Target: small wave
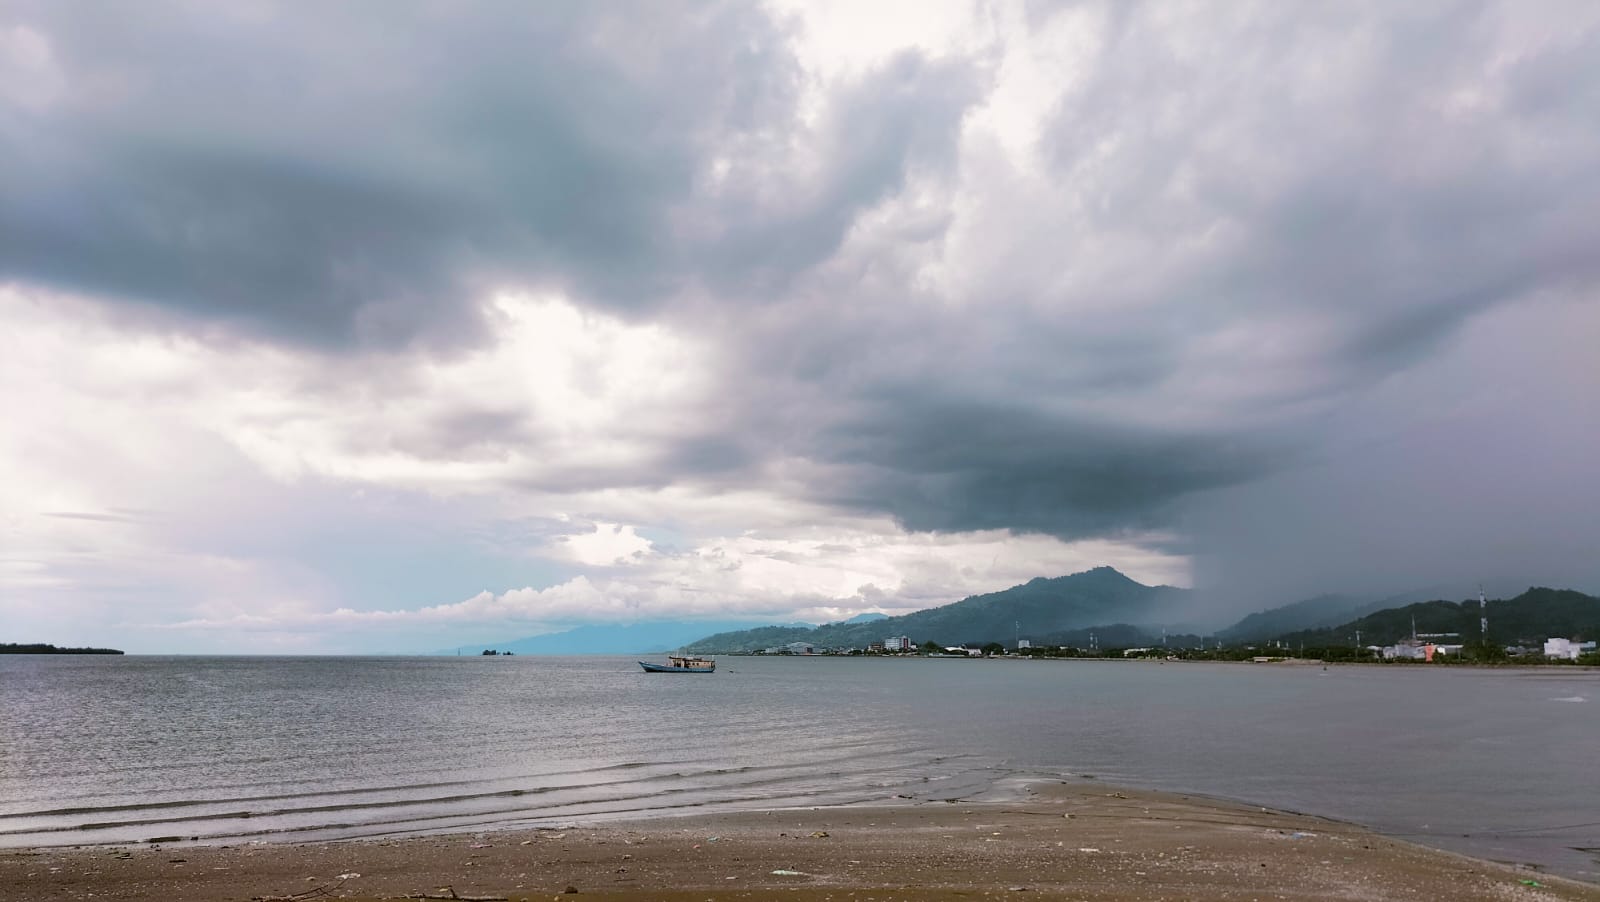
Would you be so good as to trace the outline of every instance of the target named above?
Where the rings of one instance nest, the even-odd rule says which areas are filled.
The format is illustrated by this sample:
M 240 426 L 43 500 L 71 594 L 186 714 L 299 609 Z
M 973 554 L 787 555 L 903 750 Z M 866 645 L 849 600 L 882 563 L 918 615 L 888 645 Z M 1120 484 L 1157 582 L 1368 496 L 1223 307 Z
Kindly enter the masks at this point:
M 938 774 L 941 762 L 964 771 L 969 755 L 927 757 L 918 751 L 859 744 L 845 753 L 767 764 L 674 769 L 675 762 L 627 762 L 578 771 L 564 771 L 480 781 L 449 781 L 311 793 L 262 794 L 222 799 L 183 799 L 152 803 L 59 808 L 0 819 L 0 846 L 134 842 L 152 828 L 210 842 L 235 838 L 306 835 L 379 835 L 473 824 L 514 822 L 575 813 L 651 815 L 697 805 L 738 805 L 769 797 L 823 797 L 833 792 L 870 797 Z M 440 787 L 469 791 L 437 792 Z
M 1568 703 L 1579 703 L 1586 702 L 1588 699 L 1582 696 L 1570 696 L 1568 697 L 1561 697 L 1550 699 L 1550 701 Z

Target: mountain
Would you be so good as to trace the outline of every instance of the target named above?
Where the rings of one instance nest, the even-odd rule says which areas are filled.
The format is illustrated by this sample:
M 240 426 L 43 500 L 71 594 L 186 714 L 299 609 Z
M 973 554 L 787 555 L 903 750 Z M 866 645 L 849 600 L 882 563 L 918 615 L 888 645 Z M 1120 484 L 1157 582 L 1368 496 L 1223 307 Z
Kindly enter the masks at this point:
M 909 636 L 916 644 L 931 640 L 943 645 L 996 642 L 1010 645 L 1019 635 L 1038 644 L 1061 644 L 1101 625 L 1158 624 L 1175 620 L 1191 595 L 1188 589 L 1140 584 L 1110 567 L 1102 567 L 1058 578 L 1041 578 L 998 592 L 972 596 L 949 605 L 863 623 L 846 621 L 809 629 L 790 627 L 767 627 L 713 635 L 687 645 L 687 652 L 705 654 L 751 651 L 803 640 L 817 647 L 861 648 L 890 636 Z M 1125 634 L 1142 636 L 1148 633 L 1132 627 Z
M 844 624 L 850 624 L 869 623 L 884 620 L 889 618 L 889 616 L 880 612 L 866 612 L 840 622 Z
M 1274 638 L 1293 632 L 1333 627 L 1370 611 L 1361 610 L 1371 604 L 1371 599 L 1337 594 L 1325 594 L 1264 611 L 1250 614 L 1233 625 L 1218 632 L 1218 636 L 1224 640 L 1245 642 Z
M 1536 644 L 1551 636 L 1600 638 L 1600 598 L 1569 590 L 1534 587 L 1511 599 L 1489 601 L 1487 608 L 1490 639 L 1497 644 Z M 1283 637 L 1290 645 L 1303 644 L 1307 646 L 1350 645 L 1357 630 L 1361 632 L 1361 645 L 1389 644 L 1411 635 L 1414 623 L 1417 633 L 1458 633 L 1462 642 L 1480 641 L 1480 607 L 1476 598 L 1460 602 L 1434 600 L 1380 610 L 1328 629 L 1314 629 L 1288 634 Z
M 531 655 L 640 654 L 673 651 L 711 631 L 745 629 L 759 622 L 749 620 L 724 620 L 720 621 L 644 621 L 626 625 L 587 625 L 560 632 L 495 643 L 462 647 L 462 652 L 476 654 L 485 648 Z M 448 649 L 440 654 L 455 654 L 457 649 Z
M 1459 589 L 1440 584 L 1428 588 L 1416 589 L 1380 598 L 1334 594 L 1326 594 L 1246 616 L 1234 625 L 1218 632 L 1218 637 L 1231 642 L 1244 643 L 1281 638 L 1292 633 L 1333 628 L 1377 612 L 1441 598 Z

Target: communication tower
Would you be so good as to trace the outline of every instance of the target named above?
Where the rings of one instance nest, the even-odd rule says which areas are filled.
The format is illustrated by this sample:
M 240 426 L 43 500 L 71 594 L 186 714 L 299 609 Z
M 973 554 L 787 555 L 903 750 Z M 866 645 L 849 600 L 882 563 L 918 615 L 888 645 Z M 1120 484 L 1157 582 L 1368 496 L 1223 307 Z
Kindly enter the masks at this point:
M 1487 646 L 1488 638 L 1487 602 L 1482 585 L 1480 583 L 1480 641 Z

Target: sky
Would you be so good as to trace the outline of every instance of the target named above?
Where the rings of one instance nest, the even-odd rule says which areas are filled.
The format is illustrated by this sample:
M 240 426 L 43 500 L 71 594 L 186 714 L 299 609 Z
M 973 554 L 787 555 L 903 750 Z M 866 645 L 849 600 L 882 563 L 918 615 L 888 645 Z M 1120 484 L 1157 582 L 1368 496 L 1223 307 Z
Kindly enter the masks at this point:
M 597 624 L 676 619 L 837 620 L 868 610 L 896 614 L 1108 563 L 1140 581 L 1193 587 L 1202 624 L 1326 592 L 1516 592 L 1532 584 L 1600 590 L 1600 6 L 1579 2 L 1106 3 L 190 3 L 101 4 L 0 0 L 0 639 L 184 653 L 408 653 Z

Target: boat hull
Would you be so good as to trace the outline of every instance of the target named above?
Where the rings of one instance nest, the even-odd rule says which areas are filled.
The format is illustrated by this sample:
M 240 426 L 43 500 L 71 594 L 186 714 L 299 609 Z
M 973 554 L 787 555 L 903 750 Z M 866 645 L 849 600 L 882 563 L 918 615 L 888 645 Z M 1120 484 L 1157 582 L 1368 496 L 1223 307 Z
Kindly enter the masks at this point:
M 654 664 L 640 661 L 639 664 L 646 673 L 713 673 L 715 668 L 714 664 L 703 667 L 683 667 L 671 665 Z

